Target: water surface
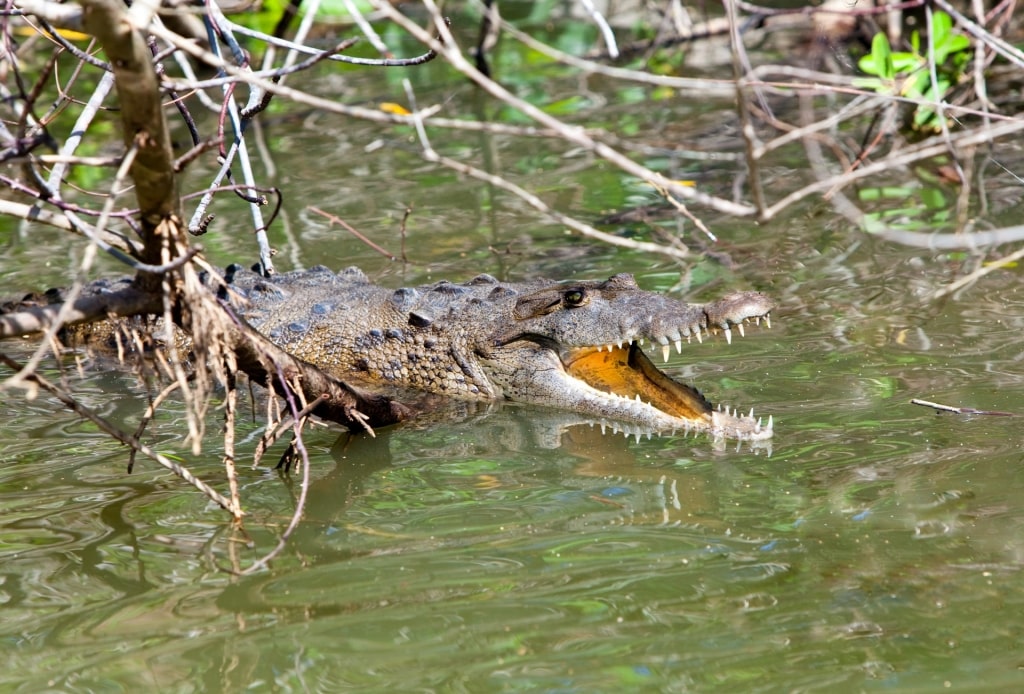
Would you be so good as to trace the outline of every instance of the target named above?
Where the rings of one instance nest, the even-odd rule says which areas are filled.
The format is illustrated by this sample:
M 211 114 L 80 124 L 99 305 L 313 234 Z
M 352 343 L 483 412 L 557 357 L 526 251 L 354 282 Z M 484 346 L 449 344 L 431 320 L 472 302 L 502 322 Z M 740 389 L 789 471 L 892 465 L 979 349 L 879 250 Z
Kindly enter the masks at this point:
M 630 270 L 643 286 L 704 301 L 732 288 L 765 290 L 780 302 L 771 330 L 749 330 L 746 339 L 691 346 L 667 368 L 714 400 L 775 415 L 777 437 L 767 449 L 677 435 L 636 439 L 576 426 L 541 408 L 499 406 L 452 421 L 416 423 L 378 432 L 376 440 L 321 427 L 308 433 L 313 478 L 306 518 L 283 556 L 268 571 L 237 579 L 221 569 L 250 563 L 272 547 L 294 509 L 299 483 L 263 467 L 242 472 L 248 545 L 229 530 L 224 513 L 145 460 L 126 475 L 127 451 L 46 397 L 4 396 L 0 452 L 0 641 L 5 646 L 0 688 L 11 691 L 230 691 L 274 689 L 289 691 L 567 691 L 992 690 L 1022 686 L 1024 489 L 1019 417 L 937 415 L 908 403 L 915 397 L 977 408 L 1021 412 L 1024 297 L 1017 270 L 1000 270 L 955 297 L 935 302 L 927 297 L 966 270 L 968 257 L 896 247 L 865 236 L 816 203 L 767 226 L 706 216 L 722 241 L 689 265 L 582 241 L 537 218 L 524 204 L 420 160 L 411 133 L 291 111 L 266 119 L 265 129 L 286 201 L 283 219 L 273 232 L 280 268 L 360 264 L 375 280 L 392 286 L 489 272 L 501 277 L 599 277 Z M 547 141 L 438 132 L 446 148 L 478 164 L 483 152 L 557 208 L 591 220 L 656 197 L 577 152 L 559 151 Z M 676 138 L 701 138 L 731 105 L 675 98 L 629 100 L 588 85 L 641 129 L 672 122 Z M 6 225 L 1 273 L 5 290 L 37 289 L 67 280 L 69 259 L 54 256 L 43 229 L 27 238 Z M 144 386 L 128 373 L 86 369 L 83 376 L 64 362 L 79 399 L 119 425 L 134 429 L 144 406 Z M 252 262 L 256 249 L 228 204 L 204 245 L 216 262 Z M 397 224 L 411 204 L 406 263 L 388 261 L 310 211 L 311 204 L 333 212 L 397 252 Z M 473 90 L 435 64 L 425 74 L 422 98 L 448 102 L 450 111 L 475 108 Z M 666 165 L 720 193 L 729 189 L 741 163 L 676 160 Z M 150 428 L 151 444 L 182 455 L 183 404 L 171 401 Z M 184 456 L 195 472 L 220 485 L 219 449 L 212 435 L 202 456 Z M 516 84 L 553 103 L 579 83 L 550 76 L 547 82 Z M 377 78 L 319 76 L 344 99 Z M 401 101 L 401 85 L 394 79 L 374 82 L 379 101 Z M 242 423 L 242 452 L 252 454 L 258 424 Z M 687 225 L 673 221 L 656 223 L 700 244 Z M 646 234 L 646 226 L 608 225 L 621 234 Z M 1020 217 L 1013 200 L 992 223 Z M 802 174 L 799 161 L 779 160 L 779 171 Z M 189 175 L 209 176 L 201 163 Z M 45 375 L 62 377 L 50 361 Z

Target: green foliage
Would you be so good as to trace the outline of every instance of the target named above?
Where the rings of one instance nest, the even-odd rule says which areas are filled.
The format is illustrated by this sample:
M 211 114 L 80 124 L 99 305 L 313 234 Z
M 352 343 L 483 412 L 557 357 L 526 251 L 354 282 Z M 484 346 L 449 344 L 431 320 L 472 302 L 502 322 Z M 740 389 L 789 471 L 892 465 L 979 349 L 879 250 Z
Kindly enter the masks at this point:
M 862 71 L 876 77 L 856 80 L 858 86 L 871 89 L 881 94 L 897 94 L 908 98 L 937 102 L 944 99 L 951 86 L 960 80 L 969 57 L 970 39 L 965 35 L 954 31 L 951 17 L 942 11 L 933 13 L 931 45 L 922 52 L 919 33 L 915 31 L 911 36 L 911 51 L 893 52 L 885 34 L 880 32 L 873 37 L 871 53 L 861 58 L 858 65 Z M 920 130 L 938 130 L 941 125 L 935 109 L 922 103 L 915 111 L 911 127 Z M 936 79 L 933 83 L 929 60 L 930 54 L 934 55 Z

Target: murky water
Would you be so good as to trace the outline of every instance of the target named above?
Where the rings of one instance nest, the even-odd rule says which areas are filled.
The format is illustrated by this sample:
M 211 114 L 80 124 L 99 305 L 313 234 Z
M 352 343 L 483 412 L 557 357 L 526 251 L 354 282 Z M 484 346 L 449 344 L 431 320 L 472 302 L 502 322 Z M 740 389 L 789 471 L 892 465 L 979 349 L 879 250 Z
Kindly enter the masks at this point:
M 242 471 L 251 549 L 230 533 L 223 513 L 145 460 L 126 475 L 127 451 L 47 398 L 3 397 L 0 444 L 0 641 L 4 646 L 0 689 L 15 691 L 230 691 L 276 689 L 290 691 L 566 691 L 995 690 L 1024 684 L 1024 526 L 1024 469 L 1020 444 L 1024 294 L 1017 270 L 998 271 L 955 298 L 936 303 L 925 298 L 963 271 L 963 257 L 904 249 L 864 237 L 822 208 L 805 209 L 771 226 L 707 218 L 721 237 L 718 258 L 686 265 L 576 240 L 537 220 L 521 203 L 421 161 L 409 133 L 300 113 L 266 123 L 287 215 L 275 232 L 279 266 L 361 264 L 376 280 L 394 286 L 444 277 L 461 280 L 483 271 L 506 277 L 598 277 L 631 270 L 647 289 L 682 288 L 701 300 L 731 288 L 762 288 L 781 302 L 770 330 L 750 330 L 746 339 L 691 346 L 669 368 L 719 401 L 775 415 L 777 435 L 769 450 L 683 437 L 632 439 L 568 424 L 560 413 L 506 405 L 456 421 L 414 424 L 355 438 L 326 427 L 309 433 L 314 475 L 305 520 L 283 556 L 265 573 L 235 580 L 220 568 L 256 559 L 272 547 L 293 510 L 299 483 L 265 469 Z M 549 143 L 440 133 L 472 160 L 483 146 L 554 206 L 590 218 L 653 198 L 577 154 L 552 152 Z M 139 421 L 143 389 L 130 374 L 67 373 L 82 401 L 129 430 Z M 5 226 L 4 292 L 65 280 L 68 262 L 37 245 L 49 232 L 21 238 Z M 332 211 L 394 251 L 401 212 L 411 204 L 407 265 L 388 261 L 306 209 L 310 204 Z M 251 261 L 256 250 L 227 207 L 205 244 L 216 262 Z M 456 113 L 472 107 L 471 90 L 435 64 L 424 92 Z M 171 402 L 149 431 L 155 448 L 173 451 L 183 435 L 182 405 Z M 680 98 L 616 108 L 645 124 L 683 117 L 692 105 Z M 912 397 L 1019 414 L 1015 417 L 938 415 L 908 403 Z M 686 165 L 696 178 L 727 191 L 734 164 Z M 217 443 L 212 438 L 203 456 L 185 459 L 198 475 L 220 480 Z M 401 85 L 384 81 L 375 99 L 401 101 Z M 251 453 L 257 424 L 245 424 L 243 450 Z M 702 103 L 692 122 L 708 123 Z

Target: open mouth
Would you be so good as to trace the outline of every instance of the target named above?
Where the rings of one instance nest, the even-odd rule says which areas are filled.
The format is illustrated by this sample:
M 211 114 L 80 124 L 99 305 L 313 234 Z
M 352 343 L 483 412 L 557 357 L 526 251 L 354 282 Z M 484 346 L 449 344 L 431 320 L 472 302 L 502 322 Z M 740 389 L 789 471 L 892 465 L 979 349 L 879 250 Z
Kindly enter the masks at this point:
M 717 436 L 751 440 L 767 440 L 773 436 L 773 420 L 770 416 L 766 423 L 754 417 L 753 409 L 748 416 L 722 407 L 715 408 L 696 388 L 680 383 L 658 369 L 647 356 L 635 340 L 627 346 L 615 346 L 576 348 L 562 355 L 563 368 L 568 375 L 587 384 L 596 390 L 607 394 L 616 402 L 622 402 L 622 398 L 635 403 L 635 407 L 649 407 L 666 417 L 665 422 L 674 422 L 683 428 L 707 431 Z
M 650 360 L 636 342 L 631 342 L 628 347 L 592 348 L 579 348 L 572 351 L 563 361 L 567 373 L 598 390 L 630 399 L 638 399 L 671 416 L 697 421 L 710 418 L 713 408 L 710 402 L 695 388 L 677 382 L 659 370 Z

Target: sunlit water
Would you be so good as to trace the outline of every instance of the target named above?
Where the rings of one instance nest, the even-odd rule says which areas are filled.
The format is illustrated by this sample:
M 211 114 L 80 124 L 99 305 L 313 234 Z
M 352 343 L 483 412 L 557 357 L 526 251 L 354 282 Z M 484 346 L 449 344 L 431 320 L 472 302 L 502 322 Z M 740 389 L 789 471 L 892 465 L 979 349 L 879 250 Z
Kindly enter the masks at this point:
M 1018 417 L 941 415 L 908 403 L 912 397 L 1021 414 L 1024 294 L 1015 271 L 999 271 L 956 299 L 937 304 L 925 298 L 961 272 L 957 258 L 901 249 L 866 239 L 819 209 L 763 227 L 712 219 L 733 269 L 706 259 L 688 267 L 572 239 L 538 222 L 522 204 L 422 164 L 408 135 L 314 115 L 268 127 L 287 203 L 284 223 L 275 231 L 280 267 L 359 264 L 390 286 L 488 272 L 505 277 L 598 277 L 631 270 L 646 288 L 684 288 L 700 301 L 731 288 L 761 288 L 781 302 L 770 330 L 749 330 L 746 339 L 691 346 L 667 368 L 718 401 L 775 415 L 777 436 L 768 450 L 679 436 L 635 440 L 565 423 L 560 414 L 507 405 L 457 421 L 399 426 L 372 439 L 322 427 L 307 435 L 314 463 L 306 519 L 272 570 L 236 579 L 221 569 L 250 563 L 271 549 L 293 511 L 299 482 L 264 467 L 242 472 L 249 545 L 227 528 L 225 514 L 142 458 L 126 475 L 127 451 L 47 398 L 4 394 L 0 457 L 0 689 L 16 691 L 340 691 L 692 691 L 867 690 L 908 691 L 1016 689 L 1023 683 L 1024 472 Z M 590 217 L 651 196 L 619 189 L 616 175 L 546 151 L 546 143 L 496 140 L 500 167 L 515 170 L 562 209 Z M 87 370 L 83 381 L 72 368 L 67 373 L 81 401 L 129 431 L 138 424 L 144 391 L 132 376 Z M 67 259 L 52 259 L 45 271 L 36 246 L 5 228 L 4 287 L 66 277 Z M 409 266 L 384 260 L 310 212 L 307 204 L 329 209 L 397 251 L 396 230 L 406 204 L 415 207 L 409 226 Z M 204 242 L 217 261 L 251 260 L 256 255 L 248 236 L 224 222 Z M 154 448 L 181 453 L 183 405 L 171 402 L 148 431 Z M 196 473 L 222 485 L 215 435 L 201 457 L 185 459 Z M 242 449 L 251 454 L 258 425 L 245 423 Z M 449 92 L 464 96 L 468 88 L 447 76 Z M 463 138 L 468 158 L 481 139 L 444 134 Z M 391 101 L 402 93 L 391 84 L 380 88 Z

